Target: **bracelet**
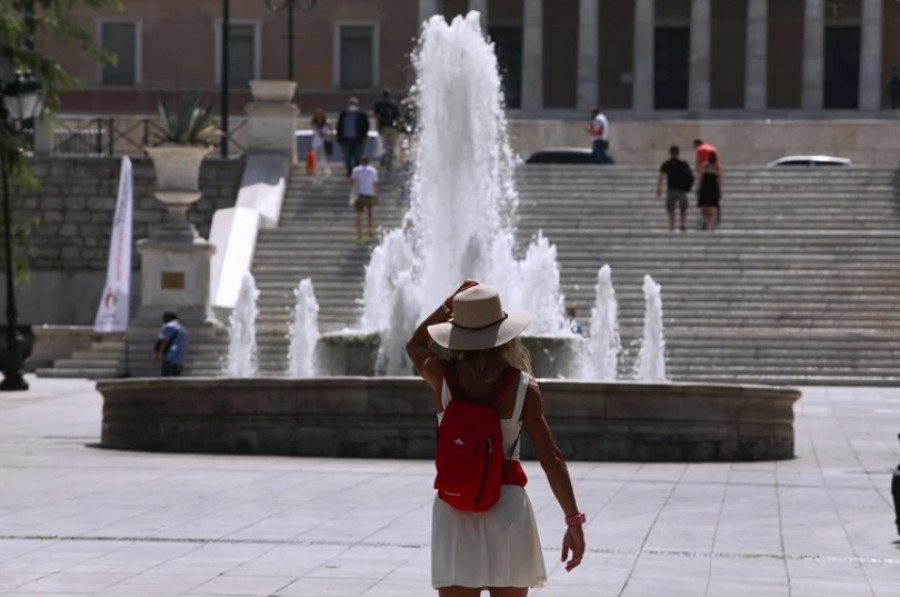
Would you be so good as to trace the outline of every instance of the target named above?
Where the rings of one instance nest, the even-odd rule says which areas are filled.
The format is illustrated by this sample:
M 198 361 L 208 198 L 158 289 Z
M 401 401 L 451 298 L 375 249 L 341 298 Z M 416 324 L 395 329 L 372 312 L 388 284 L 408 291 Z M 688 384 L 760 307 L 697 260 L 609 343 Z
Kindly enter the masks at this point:
M 452 311 L 451 308 L 446 305 L 446 303 L 442 303 L 440 307 L 441 310 L 445 315 L 450 316 Z
M 583 513 L 578 513 L 578 514 L 568 517 L 565 520 L 567 526 L 580 526 L 586 522 L 586 515 Z

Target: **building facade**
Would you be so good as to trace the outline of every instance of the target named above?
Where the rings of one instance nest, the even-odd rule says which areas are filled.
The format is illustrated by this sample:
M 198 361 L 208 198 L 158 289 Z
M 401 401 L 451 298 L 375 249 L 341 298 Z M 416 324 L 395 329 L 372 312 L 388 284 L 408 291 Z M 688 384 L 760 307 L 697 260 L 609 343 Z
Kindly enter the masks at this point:
M 737 111 L 817 114 L 827 109 L 872 113 L 891 105 L 886 83 L 900 57 L 900 6 L 897 0 L 321 0 L 313 10 L 296 12 L 293 77 L 298 83 L 298 100 L 305 112 L 317 107 L 337 109 L 353 94 L 370 101 L 383 87 L 402 91 L 413 81 L 409 57 L 422 21 L 438 13 L 450 19 L 471 9 L 482 11 L 482 24 L 496 46 L 504 76 L 508 106 L 536 115 L 600 105 L 607 109 L 629 111 L 637 115 L 705 115 Z M 89 55 L 47 45 L 82 82 L 82 89 L 64 94 L 62 112 L 95 114 L 154 113 L 158 96 L 194 89 L 216 94 L 220 84 L 223 0 L 124 0 L 122 13 L 82 12 L 82 23 L 95 33 L 97 42 L 120 58 L 115 66 L 101 66 Z M 232 109 L 238 113 L 249 96 L 247 82 L 255 78 L 282 79 L 288 78 L 288 40 L 286 11 L 271 11 L 266 0 L 230 0 L 229 82 L 233 90 Z

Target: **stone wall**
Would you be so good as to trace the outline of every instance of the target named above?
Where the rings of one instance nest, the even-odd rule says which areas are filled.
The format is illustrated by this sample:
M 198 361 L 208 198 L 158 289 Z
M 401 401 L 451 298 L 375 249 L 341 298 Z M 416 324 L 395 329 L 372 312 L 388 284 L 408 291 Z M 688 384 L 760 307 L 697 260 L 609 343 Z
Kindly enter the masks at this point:
M 115 158 L 48 158 L 32 160 L 31 171 L 40 184 L 34 189 L 20 187 L 14 190 L 15 222 L 31 222 L 31 263 L 34 270 L 60 269 L 69 270 L 106 270 L 109 240 L 117 196 L 120 160 Z M 207 158 L 201 171 L 201 188 L 204 196 L 189 210 L 189 219 L 206 238 L 214 210 L 233 206 L 239 189 L 244 160 L 227 160 Z M 133 239 L 137 241 L 148 236 L 152 226 L 164 222 L 166 209 L 153 195 L 155 176 L 150 158 L 137 158 L 133 160 L 134 196 Z M 133 251 L 133 266 L 139 268 L 139 255 Z
M 37 188 L 13 188 L 14 219 L 18 222 L 30 222 L 31 281 L 17 288 L 17 301 L 21 323 L 36 324 L 88 325 L 92 323 L 105 280 L 109 243 L 118 187 L 120 160 L 116 158 L 35 158 L 31 164 L 32 172 L 40 184 Z M 200 186 L 204 196 L 189 210 L 189 220 L 207 237 L 214 210 L 234 206 L 245 161 L 209 157 L 201 170 Z M 133 238 L 135 242 L 147 237 L 152 227 L 166 219 L 166 209 L 153 196 L 155 177 L 151 161 L 147 158 L 133 158 L 134 197 Z M 136 309 L 139 299 L 139 255 L 136 248 L 133 252 L 132 310 Z M 0 297 L 0 309 L 5 309 L 5 297 Z
M 741 120 L 624 120 L 614 112 L 610 114 L 611 153 L 619 165 L 657 165 L 667 158 L 669 145 L 679 144 L 684 155 L 693 156 L 692 140 L 701 137 L 719 148 L 725 165 L 762 166 L 778 158 L 793 154 L 825 154 L 853 159 L 855 165 L 882 168 L 896 168 L 900 162 L 900 120 Z M 585 131 L 587 117 L 583 120 L 510 120 L 510 133 L 514 150 L 525 157 L 538 149 L 560 147 L 590 147 L 590 139 Z

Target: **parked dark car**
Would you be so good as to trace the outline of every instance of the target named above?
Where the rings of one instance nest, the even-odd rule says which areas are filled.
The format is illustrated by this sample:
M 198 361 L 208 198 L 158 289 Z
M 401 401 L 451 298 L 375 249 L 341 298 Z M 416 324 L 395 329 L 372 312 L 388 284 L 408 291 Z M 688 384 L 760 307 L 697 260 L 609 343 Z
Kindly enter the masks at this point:
M 590 149 L 582 148 L 557 148 L 555 149 L 547 149 L 538 151 L 530 155 L 525 161 L 526 164 L 595 164 L 598 162 L 594 159 Z

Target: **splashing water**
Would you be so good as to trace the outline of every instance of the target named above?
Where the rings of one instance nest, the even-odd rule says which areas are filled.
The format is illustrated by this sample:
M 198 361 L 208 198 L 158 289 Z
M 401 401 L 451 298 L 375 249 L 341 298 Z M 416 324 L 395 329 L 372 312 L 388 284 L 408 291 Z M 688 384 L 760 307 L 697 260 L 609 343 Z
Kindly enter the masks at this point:
M 595 303 L 591 311 L 590 328 L 590 336 L 587 342 L 586 361 L 580 368 L 580 377 L 597 381 L 611 381 L 616 379 L 618 362 L 622 347 L 618 326 L 618 306 L 612 281 L 610 265 L 604 265 L 598 272 L 598 281 L 595 287 Z
M 312 281 L 308 278 L 302 280 L 293 292 L 296 300 L 292 319 L 289 329 L 288 377 L 297 378 L 307 378 L 316 376 L 315 350 L 319 337 L 318 317 L 319 307 L 316 298 Z
M 515 222 L 518 197 L 513 180 L 514 158 L 509 144 L 500 77 L 493 47 L 483 36 L 478 13 L 473 12 L 448 24 L 442 15 L 426 22 L 414 61 L 417 79 L 413 92 L 418 108 L 418 134 L 416 138 L 410 209 L 405 229 L 390 232 L 373 252 L 366 276 L 361 325 L 364 330 L 382 332 L 378 367 L 390 375 L 412 372 L 400 348 L 399 334 L 413 331 L 416 323 L 431 312 L 465 278 L 475 278 L 497 288 L 507 309 L 518 308 L 532 311 L 531 334 L 572 335 L 566 324 L 555 247 L 539 234 L 521 262 L 514 259 Z
M 663 329 L 661 286 L 648 274 L 644 276 L 643 291 L 646 305 L 643 335 L 637 361 L 635 367 L 635 372 L 638 380 L 648 382 L 666 382 L 665 345 Z
M 242 280 L 238 298 L 234 308 L 229 318 L 229 325 L 230 339 L 227 359 L 225 365 L 225 375 L 232 377 L 255 377 L 258 373 L 258 364 L 256 334 L 256 320 L 258 313 L 257 302 L 259 294 L 254 278 L 250 273 L 246 272 Z

